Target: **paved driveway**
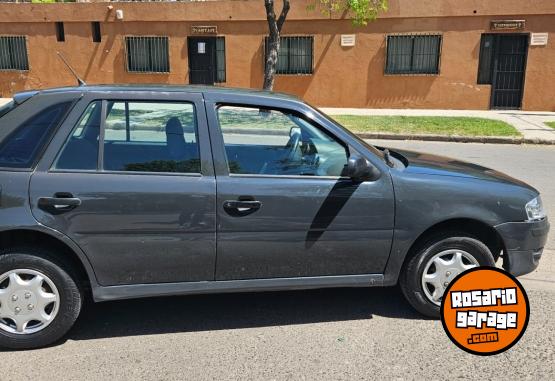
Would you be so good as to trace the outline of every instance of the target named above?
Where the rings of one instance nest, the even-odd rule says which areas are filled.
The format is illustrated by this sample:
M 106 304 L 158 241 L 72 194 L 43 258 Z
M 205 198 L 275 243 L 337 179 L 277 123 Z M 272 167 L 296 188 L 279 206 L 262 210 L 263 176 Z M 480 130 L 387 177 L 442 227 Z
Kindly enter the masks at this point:
M 201 380 L 239 379 L 243 380 L 302 379 L 342 380 L 391 378 L 420 379 L 472 378 L 477 379 L 555 379 L 555 299 L 553 257 L 555 253 L 555 241 L 552 234 L 539 271 L 523 278 L 530 298 L 532 312 L 528 329 L 520 343 L 504 354 L 486 358 L 473 356 L 456 348 L 443 333 L 440 322 L 424 319 L 409 307 L 396 288 L 380 289 L 351 289 L 161 298 L 99 304 L 88 308 L 65 342 L 49 348 L 33 351 L 0 353 L 0 380 L 97 380 L 101 379 L 132 380 Z M 402 142 L 381 142 L 381 145 L 424 150 L 470 160 L 505 171 L 538 187 L 543 193 L 548 208 L 555 214 L 555 184 L 552 167 L 555 162 L 555 147 L 478 145 L 470 144 Z

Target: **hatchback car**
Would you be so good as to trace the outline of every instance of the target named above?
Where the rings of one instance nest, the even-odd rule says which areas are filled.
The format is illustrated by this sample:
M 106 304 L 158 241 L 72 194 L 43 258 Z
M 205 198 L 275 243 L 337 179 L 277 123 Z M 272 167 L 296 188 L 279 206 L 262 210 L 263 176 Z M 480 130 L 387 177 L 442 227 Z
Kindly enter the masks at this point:
M 47 345 L 63 337 L 77 319 L 85 298 L 98 302 L 121 299 L 169 295 L 337 287 L 391 286 L 398 284 L 410 304 L 424 315 L 437 316 L 444 290 L 457 274 L 475 266 L 493 266 L 501 256 L 504 268 L 518 276 L 536 269 L 550 228 L 538 192 L 527 184 L 490 169 L 434 155 L 375 147 L 358 138 L 318 110 L 291 96 L 258 91 L 218 88 L 155 86 L 85 86 L 19 93 L 0 112 L 0 347 L 29 348 Z

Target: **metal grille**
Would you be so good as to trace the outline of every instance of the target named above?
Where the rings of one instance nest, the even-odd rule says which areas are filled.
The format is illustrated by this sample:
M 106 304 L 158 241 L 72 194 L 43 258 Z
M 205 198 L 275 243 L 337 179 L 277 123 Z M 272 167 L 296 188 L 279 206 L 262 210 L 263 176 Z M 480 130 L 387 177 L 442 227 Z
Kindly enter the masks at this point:
M 127 57 L 127 69 L 131 72 L 154 73 L 170 73 L 169 56 L 169 37 L 126 37 Z
M 391 35 L 387 37 L 387 51 L 386 74 L 438 74 L 442 36 L 440 35 Z
M 28 56 L 25 36 L 0 36 L 0 70 L 20 70 L 25 71 L 29 70 Z
M 226 82 L 226 68 L 225 41 L 225 37 L 216 37 L 216 70 L 217 68 L 216 77 L 216 82 L 221 83 Z
M 524 85 L 529 35 L 496 35 L 495 50 L 492 79 L 492 108 L 499 109 L 518 109 L 521 107 Z
M 276 74 L 313 74 L 313 54 L 314 38 L 311 36 L 288 36 L 286 37 L 280 37 L 280 46 L 276 68 Z M 269 52 L 268 36 L 265 39 L 265 60 L 266 62 Z

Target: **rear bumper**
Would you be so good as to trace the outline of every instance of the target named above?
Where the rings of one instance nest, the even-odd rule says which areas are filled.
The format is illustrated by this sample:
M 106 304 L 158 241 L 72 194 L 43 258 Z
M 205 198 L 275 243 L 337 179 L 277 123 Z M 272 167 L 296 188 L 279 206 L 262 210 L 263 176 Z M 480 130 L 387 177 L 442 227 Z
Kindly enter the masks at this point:
M 515 276 L 523 275 L 534 271 L 538 266 L 547 238 L 550 226 L 547 218 L 543 220 L 530 222 L 516 222 L 506 223 L 495 226 L 495 228 L 503 240 L 505 248 L 503 256 L 503 268 Z

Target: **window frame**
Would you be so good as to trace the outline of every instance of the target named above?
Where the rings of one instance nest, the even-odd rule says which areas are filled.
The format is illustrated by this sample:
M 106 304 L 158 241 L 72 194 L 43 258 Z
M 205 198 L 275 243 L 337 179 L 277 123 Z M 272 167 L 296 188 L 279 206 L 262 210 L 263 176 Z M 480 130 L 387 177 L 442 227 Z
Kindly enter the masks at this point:
M 229 177 L 248 178 L 268 178 L 316 180 L 347 180 L 351 178 L 347 176 L 319 176 L 297 175 L 252 174 L 247 174 L 231 173 L 229 169 L 229 163 L 225 146 L 224 131 L 223 133 L 219 118 L 219 109 L 222 107 L 238 107 L 254 109 L 258 109 L 263 108 L 272 111 L 277 111 L 286 114 L 288 113 L 297 117 L 310 124 L 334 140 L 345 148 L 347 156 L 347 160 L 356 151 L 353 147 L 324 126 L 300 112 L 295 110 L 281 107 L 252 104 L 246 103 L 224 102 L 215 102 L 213 107 L 217 130 L 221 140 L 221 150 L 225 162 L 225 166 L 226 173 L 222 175 Z
M 384 71 L 384 76 L 437 76 L 441 75 L 441 63 L 443 44 L 443 33 L 439 32 L 432 32 L 428 33 L 393 33 L 385 35 L 385 48 Z M 415 72 L 413 68 L 412 69 L 414 58 L 414 39 L 420 37 L 439 37 L 439 42 L 437 54 L 437 71 L 432 73 Z M 389 59 L 390 37 L 409 37 L 413 38 L 411 52 L 411 71 L 407 72 L 391 72 L 388 67 Z
M 53 156 L 47 162 L 45 170 L 49 173 L 76 173 L 99 174 L 130 175 L 171 176 L 201 177 L 213 174 L 213 171 L 205 168 L 206 164 L 203 164 L 203 144 L 199 133 L 200 123 L 198 108 L 200 103 L 192 97 L 189 99 L 181 99 L 177 96 L 170 99 L 161 98 L 161 99 L 137 97 L 93 97 L 87 99 L 83 99 L 78 114 L 76 109 L 71 122 L 71 126 L 66 126 L 62 141 L 53 152 Z M 193 108 L 194 113 L 196 120 L 196 128 L 195 132 L 197 143 L 200 165 L 200 172 L 160 172 L 136 171 L 108 170 L 104 169 L 104 146 L 106 115 L 108 102 L 127 102 L 125 101 L 140 103 L 179 103 L 190 104 Z M 101 107 L 100 128 L 99 135 L 98 148 L 97 167 L 95 170 L 85 169 L 59 169 L 55 168 L 56 163 L 72 134 L 78 126 L 89 106 L 95 102 L 101 102 Z
M 66 41 L 65 36 L 65 29 L 64 22 L 62 21 L 56 21 L 55 24 L 56 38 L 57 42 L 64 42 Z
M 497 34 L 493 33 L 482 33 L 480 39 L 480 44 L 478 62 L 477 77 L 477 81 L 476 81 L 478 85 L 493 85 L 493 74 L 495 63 L 495 57 L 498 43 Z M 485 49 L 485 45 L 488 39 L 490 39 L 491 46 L 489 52 L 491 55 L 489 58 L 489 66 L 486 71 L 482 71 L 486 53 Z M 489 79 L 484 80 L 485 75 Z
M 215 79 L 214 83 L 226 83 L 227 81 L 226 49 L 226 45 L 225 36 L 216 36 L 215 39 Z M 218 55 L 220 51 L 223 56 L 221 61 L 218 56 Z M 223 65 L 221 71 L 218 66 L 219 66 L 220 62 Z M 218 49 L 218 44 L 221 43 L 222 49 Z M 219 77 L 220 73 L 222 73 L 222 78 Z
M 287 72 L 279 71 L 276 61 L 276 68 L 275 75 L 286 76 L 309 76 L 314 75 L 314 64 L 315 60 L 314 43 L 314 35 L 281 35 L 280 38 L 280 51 L 282 47 L 282 41 L 286 39 L 310 39 L 311 52 L 310 57 L 310 68 L 307 72 L 303 71 L 291 72 L 289 68 Z M 264 69 L 267 58 L 268 50 L 268 42 L 269 36 L 265 36 L 263 42 L 264 55 L 263 56 L 263 67 Z M 288 52 L 288 63 L 290 60 L 290 49 Z M 278 52 L 278 61 L 279 59 L 279 50 Z M 308 57 L 306 54 L 303 56 Z
M 29 52 L 27 41 L 27 36 L 23 35 L 0 35 L 0 40 L 5 40 L 7 45 L 11 45 L 7 48 L 13 56 L 13 45 L 7 41 L 16 40 L 23 41 L 23 45 L 24 49 L 23 55 L 25 60 L 24 65 L 20 66 L 23 68 L 16 68 L 11 65 L 11 67 L 6 69 L 0 68 L 0 72 L 26 72 L 30 71 Z
M 98 21 L 93 21 L 91 22 L 92 42 L 95 43 L 101 43 L 102 41 L 102 32 L 101 23 Z
M 151 35 L 145 36 L 129 35 L 125 35 L 124 38 L 125 60 L 125 68 L 128 73 L 133 74 L 148 74 L 169 75 L 171 72 L 171 65 L 170 42 L 170 36 L 157 36 Z M 129 43 L 130 39 L 148 39 L 149 43 L 149 48 L 147 53 L 149 58 L 149 66 L 148 70 L 141 71 L 137 70 L 130 70 L 130 54 Z M 162 39 L 166 41 L 166 49 L 167 67 L 167 71 L 156 71 L 152 70 L 152 59 L 151 55 L 152 49 L 151 44 L 154 39 Z

